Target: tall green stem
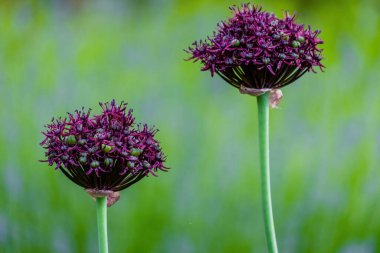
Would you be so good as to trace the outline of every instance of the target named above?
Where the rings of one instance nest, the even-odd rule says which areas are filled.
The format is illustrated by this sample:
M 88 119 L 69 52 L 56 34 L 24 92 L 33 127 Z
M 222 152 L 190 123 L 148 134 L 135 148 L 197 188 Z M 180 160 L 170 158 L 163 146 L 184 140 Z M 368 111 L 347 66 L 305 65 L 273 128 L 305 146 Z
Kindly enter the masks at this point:
M 260 164 L 261 176 L 261 186 L 262 202 L 264 218 L 265 230 L 267 242 L 268 252 L 271 253 L 278 253 L 272 209 L 271 197 L 270 180 L 270 174 L 269 151 L 269 92 L 267 92 L 262 95 L 257 97 L 258 109 L 259 135 Z
M 97 197 L 96 200 L 97 215 L 98 231 L 99 249 L 99 253 L 108 253 L 108 249 L 107 228 L 107 197 Z

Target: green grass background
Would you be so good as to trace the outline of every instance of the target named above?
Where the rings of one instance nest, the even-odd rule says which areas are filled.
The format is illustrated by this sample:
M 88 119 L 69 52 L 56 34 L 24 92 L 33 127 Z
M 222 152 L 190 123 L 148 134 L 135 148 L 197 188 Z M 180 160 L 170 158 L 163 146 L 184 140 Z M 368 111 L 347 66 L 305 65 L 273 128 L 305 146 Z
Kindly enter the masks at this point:
M 146 122 L 160 129 L 158 137 L 168 158 L 166 164 L 173 169 L 156 177 L 150 177 L 122 192 L 121 201 L 108 210 L 110 252 L 157 253 L 266 253 L 261 209 L 258 160 L 256 99 L 241 95 L 218 77 L 213 78 L 207 73 L 199 71 L 201 65 L 183 61 L 188 56 L 182 51 L 195 40 L 211 34 L 217 22 L 229 16 L 228 6 L 239 1 L 174 0 L 116 1 L 0 1 L 0 252 L 8 253 L 49 252 L 97 252 L 97 234 L 95 204 L 83 190 L 69 182 L 61 173 L 38 161 L 44 154 L 38 143 L 44 138 L 40 132 L 53 116 L 60 116 L 83 106 L 99 111 L 97 102 L 114 99 L 127 101 L 134 110 L 137 121 Z M 309 73 L 292 85 L 283 89 L 284 97 L 279 109 L 271 111 L 271 158 L 273 205 L 280 253 L 380 253 L 380 48 L 380 2 L 376 0 L 277 1 L 261 0 L 260 4 L 279 15 L 285 10 L 298 11 L 298 21 L 322 30 L 326 72 L 316 74 Z

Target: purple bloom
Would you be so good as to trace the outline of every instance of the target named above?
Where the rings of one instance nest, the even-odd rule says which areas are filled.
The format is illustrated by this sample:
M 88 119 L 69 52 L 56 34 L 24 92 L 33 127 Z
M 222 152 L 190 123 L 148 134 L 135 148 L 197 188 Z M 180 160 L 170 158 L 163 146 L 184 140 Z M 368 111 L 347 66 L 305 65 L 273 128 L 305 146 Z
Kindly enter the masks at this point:
M 210 71 L 212 76 L 216 73 L 233 86 L 240 89 L 242 93 L 248 93 L 252 95 L 259 95 L 267 91 L 280 88 L 293 82 L 311 69 L 315 73 L 314 67 L 318 67 L 323 70 L 321 51 L 318 45 L 324 43 L 317 37 L 320 31 L 312 31 L 309 25 L 306 29 L 304 25 L 300 25 L 295 22 L 295 16 L 286 13 L 283 19 L 277 18 L 274 14 L 262 11 L 261 7 L 243 4 L 241 8 L 234 6 L 229 8 L 233 11 L 233 17 L 226 21 L 219 22 L 217 31 L 205 41 L 194 42 L 192 47 L 185 51 L 192 55 L 188 60 L 200 61 L 203 65 L 202 71 Z
M 47 125 L 44 134 L 46 138 L 41 142 L 41 146 L 46 149 L 45 155 L 47 159 L 42 162 L 48 162 L 50 166 L 55 165 L 56 169 L 60 169 L 70 180 L 89 191 L 95 197 L 103 194 L 112 197 L 112 193 L 120 191 L 132 185 L 150 174 L 156 176 L 156 170 L 168 171 L 164 165 L 165 157 L 161 150 L 159 143 L 153 138 L 158 131 L 145 125 L 135 125 L 132 110 L 126 111 L 126 103 L 117 105 L 114 100 L 110 103 L 100 104 L 103 111 L 100 115 L 90 116 L 90 111 L 76 110 L 74 114 L 69 113 L 67 118 L 60 118 Z

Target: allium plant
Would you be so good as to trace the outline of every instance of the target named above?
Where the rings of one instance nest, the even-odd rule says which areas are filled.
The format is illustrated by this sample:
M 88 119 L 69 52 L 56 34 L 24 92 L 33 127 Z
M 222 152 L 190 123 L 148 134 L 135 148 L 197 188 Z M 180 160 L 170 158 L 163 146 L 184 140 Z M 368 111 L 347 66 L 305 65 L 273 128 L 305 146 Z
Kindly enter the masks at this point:
M 120 198 L 119 191 L 128 188 L 150 174 L 155 176 L 158 170 L 165 171 L 169 168 L 164 166 L 165 156 L 162 152 L 159 143 L 154 137 L 157 130 L 144 124 L 135 125 L 132 110 L 126 111 L 126 103 L 116 104 L 114 100 L 109 103 L 100 103 L 102 114 L 90 116 L 90 110 L 76 110 L 73 114 L 68 112 L 68 117 L 64 118 L 52 119 L 52 123 L 47 125 L 44 132 L 45 138 L 40 144 L 46 150 L 45 155 L 47 159 L 43 161 L 59 170 L 74 183 L 84 188 L 90 195 L 96 199 L 99 236 L 99 249 L 101 253 L 108 252 L 107 233 L 107 207 L 115 203 Z
M 270 253 L 277 252 L 277 247 L 272 210 L 270 187 L 269 152 L 269 105 L 275 109 L 283 95 L 279 89 L 292 83 L 309 71 L 316 72 L 315 67 L 323 70 L 321 50 L 318 45 L 324 43 L 318 37 L 320 31 L 314 31 L 309 27 L 295 23 L 295 16 L 286 12 L 282 19 L 269 12 L 263 11 L 261 7 L 243 3 L 240 8 L 235 6 L 229 7 L 234 15 L 226 21 L 221 21 L 213 35 L 205 40 L 196 41 L 185 51 L 192 56 L 187 60 L 201 61 L 203 71 L 210 71 L 211 76 L 218 75 L 228 83 L 240 90 L 241 93 L 256 96 L 258 103 L 259 140 L 263 208 L 268 250 Z

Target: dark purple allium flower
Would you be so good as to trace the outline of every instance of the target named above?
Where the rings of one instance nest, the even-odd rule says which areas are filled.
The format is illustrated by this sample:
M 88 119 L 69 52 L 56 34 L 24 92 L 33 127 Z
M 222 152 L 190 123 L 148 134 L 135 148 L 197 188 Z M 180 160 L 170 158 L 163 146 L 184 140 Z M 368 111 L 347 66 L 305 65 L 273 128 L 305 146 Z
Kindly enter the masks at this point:
M 42 162 L 48 162 L 50 166 L 55 165 L 56 169 L 60 169 L 71 181 L 84 188 L 93 196 L 105 194 L 110 197 L 112 193 L 120 191 L 132 185 L 150 174 L 156 176 L 155 172 L 158 170 L 167 171 L 168 168 L 163 165 L 165 157 L 161 150 L 159 143 L 154 138 L 157 130 L 146 125 L 135 125 L 132 110 L 126 111 L 126 103 L 116 104 L 114 100 L 110 103 L 100 104 L 103 111 L 100 115 L 94 115 L 90 118 L 90 111 L 76 110 L 74 114 L 68 113 L 68 118 L 60 118 L 47 125 L 44 134 L 46 138 L 41 142 L 41 146 L 46 149 L 45 154 L 47 159 Z
M 229 8 L 233 11 L 233 17 L 226 21 L 219 22 L 217 31 L 205 41 L 194 42 L 192 47 L 185 51 L 192 55 L 188 60 L 201 61 L 203 65 L 202 71 L 210 71 L 212 76 L 216 73 L 233 86 L 239 88 L 241 92 L 253 95 L 260 95 L 264 92 L 283 87 L 293 82 L 311 69 L 315 73 L 314 67 L 318 67 L 323 70 L 321 51 L 318 45 L 324 43 L 317 37 L 320 31 L 312 31 L 310 27 L 306 28 L 295 22 L 295 16 L 286 13 L 283 19 L 277 18 L 274 14 L 262 11 L 261 7 L 243 3 L 241 8 L 234 6 Z

